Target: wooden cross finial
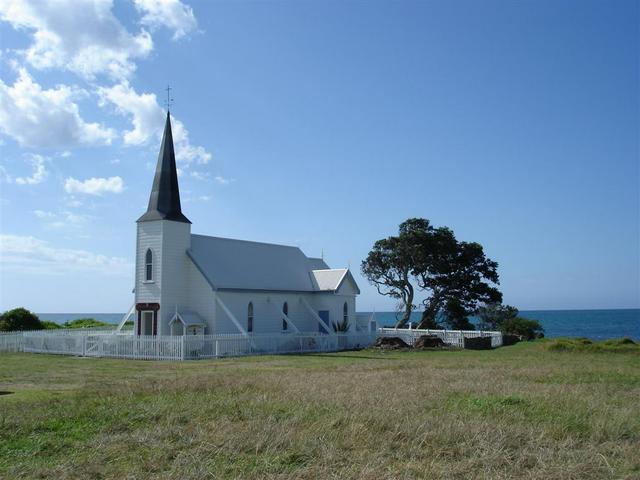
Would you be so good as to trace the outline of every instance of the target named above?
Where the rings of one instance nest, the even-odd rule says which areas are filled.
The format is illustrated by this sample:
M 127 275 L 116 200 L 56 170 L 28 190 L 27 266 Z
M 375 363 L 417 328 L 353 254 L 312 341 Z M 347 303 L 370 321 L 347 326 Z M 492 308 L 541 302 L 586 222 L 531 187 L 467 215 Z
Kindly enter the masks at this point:
M 167 95 L 167 99 L 166 97 L 165 103 L 167 110 L 170 110 L 170 107 L 173 101 L 173 98 L 172 98 L 170 93 L 172 89 L 169 85 L 168 85 L 166 89 Z

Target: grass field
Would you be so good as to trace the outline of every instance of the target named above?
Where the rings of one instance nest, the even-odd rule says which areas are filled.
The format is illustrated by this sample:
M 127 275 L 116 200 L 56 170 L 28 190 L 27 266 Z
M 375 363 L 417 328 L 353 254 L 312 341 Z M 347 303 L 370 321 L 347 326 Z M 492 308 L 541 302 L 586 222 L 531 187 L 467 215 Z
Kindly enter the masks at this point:
M 0 478 L 104 479 L 311 478 L 523 478 L 556 479 L 640 478 L 640 357 L 636 348 L 619 352 L 550 350 L 546 342 L 534 342 L 490 351 L 356 352 L 316 355 L 258 357 L 192 362 L 148 362 L 22 354 L 0 354 L 0 390 L 11 393 L 0 396 Z

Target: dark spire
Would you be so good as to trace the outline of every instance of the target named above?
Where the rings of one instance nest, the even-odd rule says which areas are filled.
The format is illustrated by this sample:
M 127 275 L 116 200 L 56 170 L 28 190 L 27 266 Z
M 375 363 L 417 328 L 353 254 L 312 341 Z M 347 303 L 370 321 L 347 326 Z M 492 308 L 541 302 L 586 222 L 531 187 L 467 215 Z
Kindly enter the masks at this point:
M 181 208 L 176 165 L 172 135 L 170 117 L 169 111 L 167 111 L 167 117 L 151 193 L 148 206 L 147 212 L 137 220 L 141 222 L 159 220 L 169 220 L 187 223 L 192 223 L 181 213 Z

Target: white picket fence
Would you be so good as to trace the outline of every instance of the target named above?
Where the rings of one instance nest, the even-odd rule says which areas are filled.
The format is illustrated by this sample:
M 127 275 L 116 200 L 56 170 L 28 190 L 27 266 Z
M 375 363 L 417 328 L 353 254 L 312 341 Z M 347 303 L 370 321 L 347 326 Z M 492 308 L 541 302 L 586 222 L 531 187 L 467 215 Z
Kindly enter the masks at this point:
M 493 348 L 502 346 L 502 333 L 495 331 L 472 331 L 450 330 L 413 329 L 378 328 L 378 336 L 392 337 L 396 337 L 400 338 L 411 346 L 420 336 L 427 335 L 434 335 L 442 339 L 444 343 L 455 347 L 464 348 L 464 338 L 491 337 L 491 344 Z
M 1 333 L 0 338 L 0 352 L 23 352 L 56 354 L 80 356 L 154 360 L 178 360 L 216 358 L 236 356 L 294 353 L 329 352 L 369 347 L 379 336 L 398 337 L 411 345 L 422 335 L 436 335 L 449 345 L 464 348 L 464 337 L 491 337 L 492 347 L 502 346 L 502 336 L 500 332 L 488 331 L 421 330 L 411 329 L 379 328 L 376 332 L 339 333 L 330 335 L 318 333 L 256 334 L 242 335 L 238 334 L 218 335 L 170 336 L 136 336 L 130 332 L 115 332 L 111 330 L 82 329 L 48 330 Z
M 371 345 L 376 340 L 376 333 L 341 333 L 330 335 L 315 333 L 260 334 L 240 335 L 142 336 L 109 332 L 96 332 L 79 331 L 75 334 L 69 333 L 63 335 L 46 331 L 32 331 L 0 335 L 0 352 L 22 352 L 133 359 L 158 360 L 178 360 L 216 358 L 235 356 L 295 353 L 327 352 L 363 348 Z

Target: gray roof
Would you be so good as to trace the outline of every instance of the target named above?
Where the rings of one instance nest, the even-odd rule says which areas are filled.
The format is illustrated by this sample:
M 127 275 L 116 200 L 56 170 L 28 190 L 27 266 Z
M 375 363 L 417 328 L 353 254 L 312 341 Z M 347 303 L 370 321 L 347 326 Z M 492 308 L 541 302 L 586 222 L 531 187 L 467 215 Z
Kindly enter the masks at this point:
M 331 288 L 321 288 L 316 279 L 316 271 L 328 269 L 327 264 L 321 259 L 307 257 L 298 247 L 199 235 L 191 235 L 191 248 L 186 252 L 211 286 L 217 289 L 313 292 L 317 291 L 334 290 Z M 327 281 L 322 281 L 322 287 L 334 285 Z M 345 275 L 342 269 L 340 279 Z
M 187 223 L 191 223 L 185 215 L 181 212 L 181 208 L 176 165 L 170 118 L 170 113 L 167 112 L 166 122 L 153 183 L 148 206 L 146 213 L 139 218 L 138 222 L 152 221 L 157 220 L 169 220 Z
M 313 270 L 318 270 L 329 269 L 329 267 L 322 258 L 316 258 L 308 257 L 308 260 L 310 264 L 310 268 Z
M 187 327 L 202 326 L 206 325 L 206 323 L 197 313 L 191 312 L 177 312 L 169 323 L 170 324 L 174 323 L 179 317 L 184 325 Z

